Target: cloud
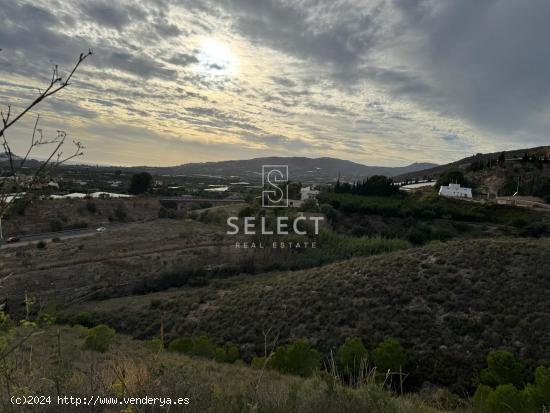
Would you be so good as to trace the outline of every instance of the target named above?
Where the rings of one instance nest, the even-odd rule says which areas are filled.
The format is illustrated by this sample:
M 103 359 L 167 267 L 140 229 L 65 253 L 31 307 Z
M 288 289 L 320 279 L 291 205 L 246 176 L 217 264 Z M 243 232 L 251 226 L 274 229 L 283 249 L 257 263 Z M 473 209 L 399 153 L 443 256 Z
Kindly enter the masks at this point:
M 63 92 L 57 105 L 42 105 L 45 114 L 69 124 L 58 126 L 72 130 L 92 121 L 100 126 L 132 124 L 132 135 L 147 136 L 147 142 L 181 133 L 184 142 L 201 142 L 201 153 L 206 155 L 208 146 L 225 139 L 224 150 L 239 154 L 238 145 L 245 145 L 249 154 L 261 155 L 263 151 L 327 154 L 361 157 L 366 164 L 407 163 L 426 157 L 443 163 L 476 152 L 547 143 L 550 107 L 550 49 L 546 44 L 550 34 L 550 3 L 543 0 L 532 0 L 528 6 L 503 0 L 444 2 L 433 0 L 143 0 L 130 1 L 38 0 L 0 0 L 0 70 L 2 101 L 18 105 L 48 81 L 50 65 L 59 64 L 62 71 L 71 68 L 78 54 L 92 46 L 96 54 L 80 69 L 72 87 Z M 201 62 L 201 49 L 205 39 L 221 45 L 234 57 L 235 67 L 228 71 L 222 58 Z M 152 128 L 158 132 L 153 136 L 146 132 Z
M 517 2 L 491 0 L 480 2 L 461 2 L 407 1 L 402 0 L 394 2 L 403 15 L 407 33 L 415 41 L 408 41 L 407 46 L 417 58 L 410 58 L 414 65 L 424 70 L 427 78 L 431 80 L 430 93 L 444 97 L 448 108 L 459 116 L 463 116 L 481 127 L 491 129 L 499 133 L 509 134 L 522 129 L 528 129 L 539 134 L 544 124 L 534 124 L 537 114 L 548 111 L 550 104 L 550 83 L 546 80 L 550 69 L 550 50 L 547 45 L 547 40 L 550 36 L 550 27 L 547 23 L 550 12 L 550 3 L 543 0 L 529 1 L 529 7 Z
M 85 1 L 81 3 L 82 10 L 86 16 L 94 20 L 98 25 L 115 29 L 120 30 L 131 23 L 132 19 L 143 19 L 146 15 L 141 9 L 132 4 L 121 4 L 116 2 L 96 1 Z
M 147 55 L 115 50 L 110 52 L 105 59 L 101 58 L 100 57 L 101 63 L 105 64 L 112 68 L 125 71 L 126 72 L 146 79 L 156 77 L 167 79 L 176 79 L 176 72 L 173 70 L 165 68 L 158 60 L 154 59 Z
M 253 0 L 229 0 L 221 4 L 230 12 L 238 31 L 254 41 L 300 58 L 306 58 L 327 66 L 331 66 L 336 73 L 349 73 L 355 71 L 366 55 L 377 44 L 379 32 L 378 28 L 379 2 L 370 2 L 360 6 L 352 1 L 339 1 L 321 2 L 310 0 L 295 2 L 276 0 L 257 1 Z
M 271 76 L 270 79 L 274 81 L 277 84 L 288 88 L 292 88 L 297 86 L 296 82 L 287 77 L 275 76 Z

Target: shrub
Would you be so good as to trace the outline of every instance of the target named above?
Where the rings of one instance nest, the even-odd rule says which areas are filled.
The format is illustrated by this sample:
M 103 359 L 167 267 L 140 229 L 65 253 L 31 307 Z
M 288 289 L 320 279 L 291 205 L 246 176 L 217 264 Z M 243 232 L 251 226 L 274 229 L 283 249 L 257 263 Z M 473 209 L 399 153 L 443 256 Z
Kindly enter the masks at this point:
M 360 371 L 362 365 L 368 357 L 368 352 L 360 337 L 351 337 L 346 339 L 344 343 L 341 345 L 336 354 L 336 359 L 337 365 L 340 371 L 345 374 L 352 377 L 357 377 Z
M 216 350 L 217 350 L 215 345 L 208 337 L 202 336 L 193 338 L 193 344 L 191 354 L 196 356 L 214 359 L 217 355 Z
M 132 175 L 129 191 L 132 194 L 136 195 L 144 193 L 148 191 L 151 187 L 153 183 L 153 177 L 147 172 L 143 172 Z
M 193 339 L 188 337 L 182 337 L 173 340 L 169 343 L 168 348 L 171 351 L 187 354 L 191 354 L 193 346 Z
M 494 387 L 498 385 L 511 384 L 519 388 L 523 387 L 524 382 L 523 377 L 524 366 L 521 362 L 517 361 L 511 352 L 504 351 L 491 351 L 487 357 L 487 362 L 488 368 L 482 371 L 480 375 L 480 381 L 484 384 Z
M 414 245 L 421 245 L 428 241 L 429 238 L 426 233 L 417 228 L 411 228 L 408 232 L 407 237 L 408 241 L 412 243 Z
M 103 353 L 107 351 L 112 343 L 116 333 L 114 330 L 105 325 L 101 324 L 89 330 L 89 331 L 84 344 L 84 348 L 87 349 Z
M 151 351 L 155 353 L 162 351 L 163 347 L 162 341 L 158 338 L 154 338 L 156 339 L 153 339 L 146 341 L 146 347 Z
M 395 338 L 390 337 L 376 347 L 372 353 L 372 358 L 376 366 L 380 372 L 384 372 L 388 371 L 395 372 L 399 371 L 401 367 L 405 364 L 406 358 L 405 350 Z
M 225 347 L 217 347 L 208 337 L 202 336 L 197 337 L 183 337 L 175 339 L 169 343 L 168 350 L 190 355 L 212 359 L 222 362 L 234 363 L 239 357 L 239 350 L 237 346 L 229 342 Z
M 91 201 L 88 201 L 86 204 L 86 208 L 89 213 L 94 214 L 97 212 L 97 207 L 95 203 Z
M 332 205 L 328 204 L 324 204 L 320 206 L 320 211 L 325 215 L 328 222 L 333 224 L 337 217 L 337 212 L 335 208 Z
M 300 208 L 299 207 L 300 211 L 309 212 L 319 212 L 319 207 L 317 201 L 314 199 L 308 199 L 306 200 L 305 200 Z
M 269 361 L 268 365 L 272 368 L 276 369 L 282 372 L 297 375 L 304 377 L 308 377 L 321 368 L 321 357 L 319 353 L 310 343 L 305 340 L 299 340 L 285 347 L 279 347 L 275 352 Z
M 533 404 L 541 412 L 543 406 L 550 407 L 550 368 L 539 366 L 535 372 L 535 383 L 527 386 L 525 390 L 526 393 Z
M 118 204 L 114 211 L 115 216 L 118 221 L 125 221 L 127 217 L 127 211 L 124 205 L 122 204 Z
M 479 385 L 474 396 L 474 406 L 476 410 L 481 413 L 507 413 L 526 412 L 533 411 L 528 397 L 524 392 L 520 391 L 512 384 L 498 385 L 496 389 L 492 389 L 488 386 L 484 385 Z
M 49 223 L 51 232 L 55 232 L 62 231 L 63 229 L 63 225 L 61 221 L 56 219 L 49 221 Z
M 37 248 L 40 249 L 44 249 L 46 247 L 46 243 L 45 242 L 41 240 L 42 241 L 39 241 L 36 245 Z
M 237 361 L 240 357 L 239 348 L 236 344 L 231 343 L 227 343 L 224 347 L 218 347 L 216 350 L 216 360 L 225 363 L 233 363 Z
M 93 327 L 95 324 L 93 320 L 93 315 L 88 312 L 81 312 L 72 318 L 71 323 L 71 324 L 76 325 L 74 324 L 80 325 L 86 327 Z

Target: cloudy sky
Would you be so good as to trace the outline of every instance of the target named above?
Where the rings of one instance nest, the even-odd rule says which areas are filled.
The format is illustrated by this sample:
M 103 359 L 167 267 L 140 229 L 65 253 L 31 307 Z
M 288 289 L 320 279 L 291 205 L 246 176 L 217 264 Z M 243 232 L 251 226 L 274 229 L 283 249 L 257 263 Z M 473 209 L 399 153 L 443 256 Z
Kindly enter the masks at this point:
M 448 162 L 472 153 L 549 144 L 550 102 L 550 1 L 544 0 L 297 0 L 148 0 L 126 2 L 117 0 L 0 0 L 0 105 L 21 108 L 49 78 L 51 64 L 59 64 L 61 70 L 68 70 L 82 51 L 92 48 L 95 54 L 84 65 L 71 86 L 39 108 L 45 133 L 52 134 L 60 128 L 86 144 L 85 162 L 127 165 L 171 165 L 189 162 L 269 156 L 332 156 L 374 165 L 404 165 L 415 161 Z M 8 135 L 20 152 L 29 137 L 34 119 L 29 117 Z

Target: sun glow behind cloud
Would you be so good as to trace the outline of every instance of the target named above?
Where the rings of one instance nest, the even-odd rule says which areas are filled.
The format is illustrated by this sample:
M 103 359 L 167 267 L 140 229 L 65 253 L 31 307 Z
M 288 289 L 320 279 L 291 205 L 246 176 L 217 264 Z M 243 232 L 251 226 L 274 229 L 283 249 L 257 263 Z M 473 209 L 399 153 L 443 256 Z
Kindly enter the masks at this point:
M 238 73 L 238 59 L 231 49 L 224 43 L 212 37 L 205 37 L 199 43 L 199 49 L 197 69 L 203 74 L 214 76 L 236 76 Z

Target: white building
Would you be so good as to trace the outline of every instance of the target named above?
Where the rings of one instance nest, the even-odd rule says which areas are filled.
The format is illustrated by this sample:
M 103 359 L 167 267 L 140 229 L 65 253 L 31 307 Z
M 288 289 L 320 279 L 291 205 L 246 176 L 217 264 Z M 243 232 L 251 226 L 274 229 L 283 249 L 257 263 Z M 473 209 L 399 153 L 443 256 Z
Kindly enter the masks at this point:
M 450 183 L 448 186 L 441 186 L 439 190 L 439 195 L 442 196 L 458 198 L 472 198 L 472 189 L 470 188 L 463 187 L 459 184 Z
M 301 188 L 301 200 L 304 201 L 310 199 L 316 199 L 316 197 L 319 193 L 319 191 L 317 190 L 312 189 L 311 185 L 307 187 Z

